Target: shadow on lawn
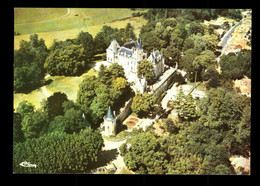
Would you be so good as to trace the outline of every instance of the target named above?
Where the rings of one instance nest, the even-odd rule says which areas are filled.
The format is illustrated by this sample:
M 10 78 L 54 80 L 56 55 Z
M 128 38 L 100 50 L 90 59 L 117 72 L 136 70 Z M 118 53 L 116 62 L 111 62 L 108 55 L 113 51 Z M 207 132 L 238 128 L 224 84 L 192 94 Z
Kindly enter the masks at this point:
M 96 169 L 100 167 L 108 165 L 108 163 L 109 163 L 117 158 L 118 154 L 119 154 L 116 148 L 115 149 L 107 150 L 105 150 L 101 152 L 100 153 L 98 157 L 98 158 L 97 162 L 92 164 L 91 167 L 92 171 L 94 169 Z

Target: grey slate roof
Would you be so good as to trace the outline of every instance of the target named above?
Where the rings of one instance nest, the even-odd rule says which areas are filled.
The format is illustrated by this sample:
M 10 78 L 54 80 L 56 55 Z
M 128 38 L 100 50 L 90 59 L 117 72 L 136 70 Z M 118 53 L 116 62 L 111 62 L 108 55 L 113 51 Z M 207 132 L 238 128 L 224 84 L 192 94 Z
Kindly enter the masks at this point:
M 106 115 L 104 119 L 107 120 L 114 120 L 115 119 L 113 115 L 112 114 L 111 108 L 110 105 Z
M 127 54 L 128 55 L 132 56 L 132 52 L 131 49 L 125 48 L 126 47 L 121 47 L 119 50 L 119 52 L 122 52 Z
M 142 44 L 140 39 L 140 41 L 139 43 L 137 39 L 136 41 L 131 41 L 127 43 L 126 42 L 123 46 L 130 49 L 133 47 L 137 48 L 142 49 Z

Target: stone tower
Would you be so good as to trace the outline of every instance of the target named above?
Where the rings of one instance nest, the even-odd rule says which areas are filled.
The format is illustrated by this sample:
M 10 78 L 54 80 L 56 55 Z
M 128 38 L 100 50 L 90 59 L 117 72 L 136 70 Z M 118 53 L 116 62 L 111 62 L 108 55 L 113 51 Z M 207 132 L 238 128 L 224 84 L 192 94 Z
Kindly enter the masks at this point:
M 105 117 L 104 118 L 104 125 L 103 125 L 105 129 L 105 136 L 115 136 L 116 134 L 116 120 L 112 113 L 110 106 L 109 107 L 109 108 Z

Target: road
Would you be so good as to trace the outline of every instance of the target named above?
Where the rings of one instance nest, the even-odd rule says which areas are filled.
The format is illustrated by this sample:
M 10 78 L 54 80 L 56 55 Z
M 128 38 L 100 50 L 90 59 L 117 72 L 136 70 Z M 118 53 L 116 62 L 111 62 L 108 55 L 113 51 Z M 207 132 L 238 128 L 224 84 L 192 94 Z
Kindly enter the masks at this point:
M 222 37 L 220 42 L 219 42 L 218 46 L 222 46 L 222 48 L 221 55 L 219 57 L 223 55 L 225 52 L 228 42 L 231 38 L 231 35 L 236 27 L 241 23 L 243 19 L 242 20 L 230 28 L 228 32 Z

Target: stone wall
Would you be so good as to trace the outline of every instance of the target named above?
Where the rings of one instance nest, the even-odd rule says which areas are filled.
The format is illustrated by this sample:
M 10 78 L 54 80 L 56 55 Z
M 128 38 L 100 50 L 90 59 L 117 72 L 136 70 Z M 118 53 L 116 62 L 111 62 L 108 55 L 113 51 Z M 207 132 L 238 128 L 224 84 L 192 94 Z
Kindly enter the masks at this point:
M 170 73 L 168 74 L 163 78 L 158 83 L 152 91 L 156 96 L 160 95 L 168 89 L 171 84 L 173 80 L 174 75 L 176 71 L 177 70 L 173 68 L 168 70 L 172 70 L 168 72 Z
M 131 98 L 126 104 L 122 111 L 120 112 L 118 116 L 116 116 L 116 120 L 120 125 L 125 119 L 126 118 L 130 115 L 132 111 L 131 110 L 131 105 L 133 101 L 133 98 Z

